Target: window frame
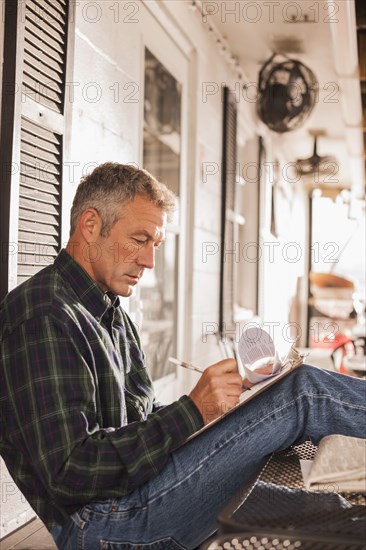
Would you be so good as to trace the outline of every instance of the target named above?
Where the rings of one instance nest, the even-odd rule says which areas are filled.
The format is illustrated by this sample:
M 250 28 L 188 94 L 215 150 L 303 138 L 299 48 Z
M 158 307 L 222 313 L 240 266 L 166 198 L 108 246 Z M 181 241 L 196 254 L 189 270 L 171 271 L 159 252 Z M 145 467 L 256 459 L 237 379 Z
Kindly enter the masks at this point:
M 142 2 L 141 11 L 144 16 L 144 34 L 141 39 L 141 65 L 140 82 L 144 83 L 144 57 L 146 48 L 156 57 L 182 86 L 181 103 L 181 140 L 180 163 L 180 202 L 179 223 L 168 223 L 167 231 L 175 234 L 177 238 L 178 254 L 178 267 L 176 275 L 177 300 L 175 325 L 176 333 L 176 348 L 178 357 L 187 356 L 187 350 L 189 346 L 189 334 L 186 330 L 185 321 L 191 306 L 187 301 L 187 297 L 190 286 L 188 268 L 190 262 L 187 241 L 189 234 L 188 228 L 190 224 L 189 219 L 194 214 L 188 209 L 189 195 L 188 170 L 189 163 L 188 136 L 190 129 L 188 112 L 189 108 L 190 64 L 190 50 L 182 35 L 177 31 L 178 27 L 161 26 L 161 11 L 157 2 Z M 181 371 L 177 371 L 154 381 L 157 398 L 164 401 L 170 401 L 178 398 L 181 394 L 181 388 L 184 384 Z M 138 288 L 134 297 L 130 298 L 130 311 L 137 312 L 136 317 L 141 319 L 140 304 L 140 293 Z M 143 128 L 144 116 L 144 85 L 142 84 L 140 91 L 140 127 Z M 139 159 L 143 167 L 143 136 L 141 133 Z M 159 15 L 159 21 L 155 18 Z

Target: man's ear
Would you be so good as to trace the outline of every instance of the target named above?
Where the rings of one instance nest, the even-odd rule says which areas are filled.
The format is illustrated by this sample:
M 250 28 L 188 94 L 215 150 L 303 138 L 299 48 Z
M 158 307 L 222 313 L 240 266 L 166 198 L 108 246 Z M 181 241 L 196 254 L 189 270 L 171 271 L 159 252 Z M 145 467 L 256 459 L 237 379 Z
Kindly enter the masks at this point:
M 102 225 L 102 221 L 99 214 L 96 209 L 92 208 L 88 208 L 80 214 L 79 223 L 79 228 L 84 238 L 87 243 L 91 243 L 95 241 L 100 235 Z

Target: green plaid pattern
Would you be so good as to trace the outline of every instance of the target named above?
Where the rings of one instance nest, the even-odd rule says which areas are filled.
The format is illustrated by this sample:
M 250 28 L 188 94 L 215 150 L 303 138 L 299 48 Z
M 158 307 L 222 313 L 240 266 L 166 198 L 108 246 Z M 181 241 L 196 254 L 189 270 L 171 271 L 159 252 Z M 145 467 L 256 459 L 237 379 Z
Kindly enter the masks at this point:
M 0 453 L 17 485 L 48 528 L 65 522 L 71 514 L 90 501 L 119 497 L 130 492 L 160 472 L 168 460 L 170 453 L 203 425 L 202 417 L 189 396 L 184 396 L 164 408 L 155 401 L 151 379 L 145 365 L 136 328 L 119 304 L 118 297 L 101 291 L 95 282 L 63 249 L 54 262 L 8 294 L 0 306 Z

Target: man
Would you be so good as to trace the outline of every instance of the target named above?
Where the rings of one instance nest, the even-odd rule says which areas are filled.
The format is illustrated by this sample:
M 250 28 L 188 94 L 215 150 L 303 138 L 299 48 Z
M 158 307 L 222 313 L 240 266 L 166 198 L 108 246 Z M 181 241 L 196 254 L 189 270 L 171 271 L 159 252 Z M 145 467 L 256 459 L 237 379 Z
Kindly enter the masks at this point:
M 172 193 L 145 171 L 126 165 L 105 163 L 84 178 L 77 190 L 71 213 L 71 234 L 66 249 L 61 251 L 54 263 L 14 290 L 3 301 L 0 312 L 1 340 L 0 394 L 1 424 L 0 452 L 17 484 L 53 535 L 60 549 L 130 548 L 193 548 L 214 531 L 217 514 L 236 489 L 257 470 L 269 453 L 311 436 L 315 441 L 332 432 L 366 437 L 365 382 L 305 366 L 189 442 L 184 441 L 211 419 L 236 405 L 242 390 L 242 382 L 234 360 L 225 360 L 207 368 L 190 394 L 163 408 L 155 402 L 151 383 L 135 327 L 120 306 L 118 296 L 129 296 L 146 269 L 153 268 L 156 249 L 164 242 L 167 219 L 175 205 Z

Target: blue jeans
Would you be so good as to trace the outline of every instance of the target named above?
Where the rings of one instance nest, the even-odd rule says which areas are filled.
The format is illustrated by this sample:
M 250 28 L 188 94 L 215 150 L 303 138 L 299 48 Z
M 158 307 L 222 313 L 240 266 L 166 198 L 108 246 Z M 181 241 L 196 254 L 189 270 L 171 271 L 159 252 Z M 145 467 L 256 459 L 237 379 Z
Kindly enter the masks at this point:
M 328 434 L 335 433 L 366 438 L 366 381 L 304 365 L 245 405 L 237 409 L 196 438 L 174 451 L 162 472 L 127 496 L 100 502 L 91 502 L 80 509 L 63 529 L 57 527 L 51 531 L 60 550 L 98 550 L 193 549 L 217 529 L 216 519 L 219 512 L 242 484 L 259 471 L 269 454 L 310 438 L 315 443 Z

